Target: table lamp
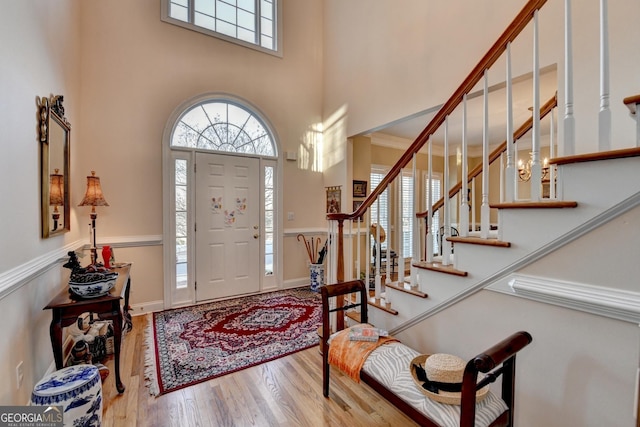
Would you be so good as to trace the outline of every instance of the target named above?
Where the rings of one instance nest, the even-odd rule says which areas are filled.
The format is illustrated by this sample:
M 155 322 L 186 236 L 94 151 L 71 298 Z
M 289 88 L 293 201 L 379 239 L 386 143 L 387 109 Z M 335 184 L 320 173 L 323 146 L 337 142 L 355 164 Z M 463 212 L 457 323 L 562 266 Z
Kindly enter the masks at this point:
M 91 259 L 91 263 L 94 264 L 97 262 L 96 228 L 96 222 L 97 214 L 95 208 L 97 206 L 109 206 L 103 195 L 100 183 L 100 178 L 95 175 L 95 171 L 91 171 L 91 176 L 87 176 L 87 186 L 85 195 L 79 206 L 91 206 L 92 208 L 90 215 L 92 222 L 91 226 L 92 236 Z

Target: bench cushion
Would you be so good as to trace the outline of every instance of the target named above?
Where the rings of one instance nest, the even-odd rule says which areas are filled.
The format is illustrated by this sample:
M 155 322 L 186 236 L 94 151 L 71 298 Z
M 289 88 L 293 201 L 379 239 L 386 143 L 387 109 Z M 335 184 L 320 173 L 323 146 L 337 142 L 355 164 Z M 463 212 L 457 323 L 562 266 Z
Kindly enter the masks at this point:
M 431 419 L 442 427 L 458 427 L 460 423 L 460 406 L 444 404 L 434 401 L 421 392 L 410 374 L 409 365 L 413 358 L 421 354 L 401 343 L 394 342 L 380 346 L 371 353 L 365 362 L 362 369 L 368 374 L 406 402 Z M 497 396 L 490 391 L 484 400 L 476 404 L 475 427 L 487 427 L 499 416 L 508 409 L 507 405 Z

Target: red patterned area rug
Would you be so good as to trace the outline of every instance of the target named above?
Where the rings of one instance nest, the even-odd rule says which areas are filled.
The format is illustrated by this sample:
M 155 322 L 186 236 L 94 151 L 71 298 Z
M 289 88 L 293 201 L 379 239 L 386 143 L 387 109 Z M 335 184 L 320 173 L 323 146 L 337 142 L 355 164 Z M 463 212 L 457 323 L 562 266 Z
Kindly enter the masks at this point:
M 233 372 L 282 357 L 318 344 L 317 328 L 322 324 L 322 312 L 320 295 L 306 288 L 300 288 L 156 312 L 151 315 L 147 332 L 147 353 L 145 357 L 146 370 L 145 374 L 151 395 L 160 395 Z

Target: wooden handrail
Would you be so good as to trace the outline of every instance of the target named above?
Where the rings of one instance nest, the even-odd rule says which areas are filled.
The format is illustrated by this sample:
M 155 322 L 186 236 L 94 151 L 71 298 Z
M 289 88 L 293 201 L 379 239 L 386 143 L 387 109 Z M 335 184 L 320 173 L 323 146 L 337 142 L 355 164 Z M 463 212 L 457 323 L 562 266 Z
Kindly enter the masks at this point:
M 412 158 L 428 141 L 430 136 L 444 123 L 446 117 L 453 113 L 455 109 L 462 101 L 464 95 L 469 93 L 482 78 L 485 70 L 490 68 L 500 57 L 507 47 L 508 43 L 513 42 L 533 18 L 535 12 L 545 4 L 547 0 L 530 0 L 523 8 L 473 69 L 467 77 L 440 109 L 434 117 L 386 175 L 379 184 L 364 201 L 362 205 L 354 212 L 350 214 L 344 213 L 327 214 L 327 219 L 341 221 L 354 219 L 364 214 L 371 206 L 378 197 L 399 174 Z
M 636 95 L 625 98 L 624 98 L 623 102 L 629 109 L 632 115 L 636 115 L 637 113 L 637 105 L 640 104 L 640 95 Z
M 532 129 L 533 123 L 533 117 L 529 117 L 514 133 L 513 138 L 514 143 Z M 557 93 L 540 108 L 540 119 L 546 117 L 553 109 L 557 107 Z M 505 140 L 493 151 L 489 154 L 489 164 L 491 164 L 499 158 L 504 151 L 506 151 L 507 141 Z M 482 173 L 483 168 L 483 164 L 481 163 L 469 172 L 466 182 L 470 182 L 475 178 Z M 462 189 L 462 181 L 460 181 L 450 189 L 448 198 L 452 198 Z M 444 196 L 432 205 L 432 213 L 444 206 Z M 416 213 L 416 217 L 420 218 L 424 218 L 428 216 L 428 211 Z

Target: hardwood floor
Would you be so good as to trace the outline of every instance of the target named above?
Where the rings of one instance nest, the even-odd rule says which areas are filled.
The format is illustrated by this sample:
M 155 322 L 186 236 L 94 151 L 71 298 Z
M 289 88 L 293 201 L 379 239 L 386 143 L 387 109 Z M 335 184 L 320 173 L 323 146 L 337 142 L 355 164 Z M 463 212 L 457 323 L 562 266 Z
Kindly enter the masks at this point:
M 293 426 L 395 426 L 413 426 L 417 425 L 365 384 L 355 382 L 336 369 L 332 369 L 329 399 L 322 397 L 322 382 L 321 357 L 316 346 L 289 356 L 157 397 L 149 395 L 144 380 L 144 330 L 147 324 L 146 315 L 133 318 L 134 329 L 124 337 L 121 352 L 121 376 L 127 390 L 121 395 L 116 392 L 112 360 L 106 361 L 111 373 L 103 385 L 103 427 L 140 426 Z

